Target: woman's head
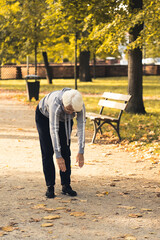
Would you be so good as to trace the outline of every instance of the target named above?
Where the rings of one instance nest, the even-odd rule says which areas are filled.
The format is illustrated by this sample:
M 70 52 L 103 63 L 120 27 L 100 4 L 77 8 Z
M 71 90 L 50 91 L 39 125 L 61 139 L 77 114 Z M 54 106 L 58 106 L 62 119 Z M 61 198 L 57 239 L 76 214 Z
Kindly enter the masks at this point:
M 80 112 L 82 109 L 83 105 L 83 101 L 82 96 L 79 91 L 73 89 L 65 91 L 62 97 L 62 101 L 65 108 L 66 110 L 66 108 L 71 112 L 75 111 L 76 112 Z

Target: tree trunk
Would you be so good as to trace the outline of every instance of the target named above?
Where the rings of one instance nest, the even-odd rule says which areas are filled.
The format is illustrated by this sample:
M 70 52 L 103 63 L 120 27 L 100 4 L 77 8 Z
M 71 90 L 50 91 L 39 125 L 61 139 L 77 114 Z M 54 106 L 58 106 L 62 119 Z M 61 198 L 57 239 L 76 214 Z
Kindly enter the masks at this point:
M 43 58 L 44 61 L 47 74 L 47 79 L 49 84 L 52 84 L 52 72 L 48 62 L 47 52 L 42 52 Z
M 96 79 L 96 56 L 94 52 L 93 63 L 93 78 Z
M 37 75 L 37 48 L 38 44 L 36 43 L 35 43 L 35 75 Z
M 90 74 L 90 68 L 89 64 L 90 56 L 90 52 L 88 51 L 81 51 L 80 54 L 80 62 L 79 73 L 79 77 L 81 82 L 88 82 L 92 81 Z
M 78 34 L 76 31 L 75 36 L 75 61 L 74 68 L 74 72 L 75 86 L 76 91 L 77 89 L 77 42 Z
M 132 97 L 127 106 L 126 110 L 127 112 L 144 114 L 145 110 L 142 97 L 143 95 L 143 83 L 142 85 L 143 80 L 142 61 L 142 51 L 138 46 L 137 48 L 130 50 L 129 49 L 128 58 L 128 82 L 129 80 L 128 87 L 128 91 L 131 96 L 132 94 Z M 135 25 L 132 29 L 130 29 L 129 35 L 129 39 L 130 43 L 135 41 L 143 28 L 143 24 L 139 24 Z M 142 0 L 130 0 L 130 12 L 131 12 L 135 9 L 142 9 Z

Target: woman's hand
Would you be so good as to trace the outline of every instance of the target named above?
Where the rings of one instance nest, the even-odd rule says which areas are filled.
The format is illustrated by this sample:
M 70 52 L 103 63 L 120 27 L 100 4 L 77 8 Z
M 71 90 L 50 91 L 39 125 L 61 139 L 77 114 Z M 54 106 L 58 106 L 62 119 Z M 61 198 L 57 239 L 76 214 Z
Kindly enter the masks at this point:
M 76 162 L 77 162 L 80 168 L 83 167 L 84 163 L 84 155 L 80 153 L 78 153 L 76 158 Z
M 66 170 L 65 160 L 61 157 L 62 158 L 57 158 L 57 160 L 56 158 L 59 169 L 63 172 L 67 171 Z

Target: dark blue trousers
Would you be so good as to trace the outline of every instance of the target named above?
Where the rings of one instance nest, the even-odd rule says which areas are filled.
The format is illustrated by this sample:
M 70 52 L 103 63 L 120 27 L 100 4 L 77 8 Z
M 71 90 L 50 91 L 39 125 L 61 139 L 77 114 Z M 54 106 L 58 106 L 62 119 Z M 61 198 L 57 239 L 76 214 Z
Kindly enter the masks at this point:
M 55 185 L 55 167 L 54 163 L 53 158 L 54 151 L 51 139 L 49 125 L 49 119 L 41 113 L 38 106 L 37 105 L 35 117 L 37 128 L 39 135 L 40 144 L 42 157 L 43 169 L 44 174 L 46 183 L 47 186 L 51 186 Z M 65 161 L 66 167 L 66 172 L 62 172 L 60 169 L 61 185 L 66 185 L 70 184 L 71 166 L 71 161 L 70 157 L 71 153 L 70 148 L 70 142 L 69 140 L 69 145 L 67 145 L 67 140 L 65 128 L 65 123 L 63 122 L 59 122 L 59 136 L 61 148 L 61 154 Z M 72 119 L 71 128 L 73 125 L 73 121 Z

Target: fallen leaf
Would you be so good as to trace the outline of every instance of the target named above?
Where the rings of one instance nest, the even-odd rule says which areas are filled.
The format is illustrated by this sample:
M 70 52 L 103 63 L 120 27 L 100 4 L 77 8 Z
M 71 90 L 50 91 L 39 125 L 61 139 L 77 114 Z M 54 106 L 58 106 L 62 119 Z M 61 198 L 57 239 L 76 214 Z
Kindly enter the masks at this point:
M 121 194 L 127 195 L 131 193 L 128 192 L 124 192 Z
M 109 194 L 107 191 L 105 191 L 101 193 L 99 192 L 97 192 L 96 196 L 101 197 L 102 197 Z
M 95 163 L 91 163 L 87 162 L 89 163 L 85 162 L 85 165 L 95 165 Z
M 16 226 L 19 224 L 16 222 L 11 222 L 10 221 L 9 226 L 13 226 L 11 227 Z M 15 220 L 11 218 L 10 218 L 10 220 Z
M 68 210 L 67 208 L 65 212 L 71 212 L 71 209 L 69 207 Z
M 129 214 L 129 217 L 135 218 L 142 217 L 142 214 L 138 213 L 136 214 L 132 213 L 134 214 Z
M 26 197 L 26 200 L 35 200 L 37 198 L 33 197 Z
M 136 240 L 137 238 L 131 235 L 127 235 L 123 238 L 126 240 Z
M 159 160 L 151 159 L 152 164 L 158 164 L 159 162 Z
M 72 198 L 71 201 L 74 201 L 72 202 L 79 200 L 76 198 Z
M 0 237 L 2 237 L 5 233 L 4 232 L 0 232 Z
M 42 219 L 31 218 L 29 221 L 30 222 L 40 222 Z
M 44 208 L 45 211 L 50 212 L 56 211 L 56 209 L 50 208 Z
M 136 209 L 136 207 L 132 206 L 119 206 L 119 208 L 123 208 L 129 210 Z
M 19 131 L 23 131 L 23 129 L 21 128 L 16 129 Z
M 58 215 L 51 215 L 43 217 L 43 219 L 48 220 L 60 219 L 59 218 L 61 217 Z
M 43 227 L 52 227 L 54 225 L 51 223 L 44 223 L 40 226 Z
M 101 197 L 103 197 L 105 195 L 101 193 L 97 194 L 96 195 L 96 196 Z
M 135 230 L 140 229 L 140 226 L 136 226 L 138 227 L 131 227 L 131 229 Z
M 70 203 L 72 201 L 70 200 L 64 200 L 59 202 L 63 203 Z
M 150 135 L 155 135 L 155 132 L 154 131 L 150 131 L 149 134 Z
M 121 180 L 118 179 L 113 179 L 113 181 L 117 182 Z
M 56 210 L 65 210 L 67 208 L 65 207 L 57 207 Z
M 141 211 L 146 211 L 151 212 L 152 210 L 153 209 L 142 208 Z
M 87 214 L 83 212 L 73 212 L 69 214 L 72 216 L 78 217 L 82 216 L 85 216 Z
M 45 209 L 46 204 L 39 204 L 34 206 L 33 205 L 32 209 Z
M 4 226 L 6 227 L 2 227 L 1 230 L 7 232 L 13 232 L 11 231 L 15 230 L 15 228 L 11 226 Z
M 137 208 L 133 206 L 119 206 L 119 208 L 123 208 L 128 210 L 132 210 Z
M 24 189 L 24 187 L 20 186 L 16 186 L 12 189 L 16 189 L 20 190 Z
M 93 219 L 92 221 L 94 222 L 98 222 L 98 219 Z
M 117 185 L 115 183 L 111 183 L 110 185 L 111 187 L 115 187 Z
M 66 222 L 62 223 L 61 224 L 65 226 L 67 226 L 71 224 L 67 222 Z
M 113 154 L 110 152 L 106 152 L 108 153 L 102 153 L 103 158 L 104 157 L 108 157 L 106 156 L 111 155 Z

